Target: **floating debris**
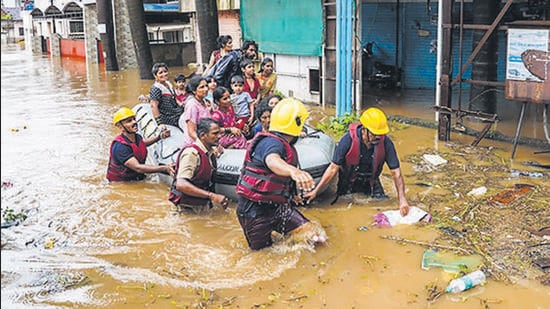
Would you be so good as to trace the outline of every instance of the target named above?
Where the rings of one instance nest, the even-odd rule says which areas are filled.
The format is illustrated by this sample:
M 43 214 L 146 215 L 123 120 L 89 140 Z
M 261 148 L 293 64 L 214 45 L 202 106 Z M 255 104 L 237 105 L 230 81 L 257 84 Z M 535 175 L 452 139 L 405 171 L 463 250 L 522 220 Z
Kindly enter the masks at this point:
M 86 285 L 90 284 L 91 280 L 85 274 L 81 272 L 69 273 L 62 273 L 51 271 L 49 271 L 44 273 L 35 281 L 31 283 L 31 286 L 38 287 L 41 295 L 57 293 L 62 292 L 71 288 L 75 288 Z
M 490 202 L 495 203 L 501 205 L 505 205 L 509 204 L 513 201 L 529 192 L 535 188 L 535 186 L 528 184 L 515 184 L 513 188 L 505 190 L 493 196 L 489 200 Z
M 27 125 L 23 125 L 21 128 L 15 127 L 16 128 L 12 128 L 11 127 L 10 132 L 16 133 L 20 131 L 20 130 L 24 130 L 28 128 Z
M 27 218 L 27 215 L 23 213 L 15 213 L 14 209 L 8 208 L 4 209 L 2 209 L 2 219 L 1 228 L 7 228 L 18 225 Z
M 467 195 L 474 196 L 479 196 L 483 195 L 487 192 L 487 188 L 485 186 L 481 186 L 483 187 L 480 187 L 473 189 L 467 193 Z
M 437 286 L 437 284 L 433 283 L 431 283 L 424 288 L 426 289 L 428 294 L 426 300 L 430 302 L 433 302 L 437 300 L 440 296 L 444 294 L 445 290 L 444 289 Z
M 12 182 L 8 181 L 2 181 L 2 185 L 1 183 L 2 188 L 9 188 L 13 187 L 14 184 Z
M 433 154 L 424 154 L 423 157 L 424 160 L 429 163 L 433 165 L 433 166 L 437 166 L 445 164 L 448 162 L 447 160 L 436 154 L 432 155 Z
M 546 236 L 550 236 L 550 226 L 546 226 L 538 229 L 526 228 L 527 231 L 534 235 L 543 237 Z
M 420 182 L 416 182 L 412 184 L 418 186 L 423 187 L 431 187 L 434 185 L 430 183 Z
M 509 174 L 514 178 L 517 178 L 521 176 L 524 176 L 532 178 L 543 178 L 544 176 L 544 174 L 540 172 L 519 171 L 513 171 Z
M 420 221 L 429 222 L 432 220 L 432 216 L 425 211 L 417 207 L 413 206 L 414 207 L 410 207 L 409 212 L 406 216 L 402 216 L 399 210 L 390 210 L 378 213 L 374 217 L 375 222 L 377 226 L 382 227 L 391 227 L 400 224 L 414 224 L 420 222 Z
M 544 270 L 546 269 L 550 269 L 550 258 L 541 258 L 534 260 L 533 263 L 536 266 Z
M 444 271 L 456 274 L 462 272 L 470 272 L 476 269 L 481 265 L 482 265 L 483 257 L 479 255 L 475 255 L 461 256 L 457 255 L 447 252 L 441 252 L 435 249 L 427 249 L 423 254 L 421 268 L 425 270 L 433 268 L 442 268 Z
M 14 220 L 10 221 L 4 221 L 1 223 L 1 227 L 2 229 L 7 228 L 11 228 L 9 227 L 15 226 L 19 224 L 19 221 L 17 220 Z
M 405 159 L 413 168 L 413 174 L 407 176 L 412 182 L 431 183 L 436 190 L 430 190 L 428 194 L 421 192 L 410 200 L 417 200 L 425 205 L 434 218 L 432 225 L 441 232 L 434 241 L 440 244 L 464 248 L 472 254 L 477 254 L 483 257 L 486 272 L 493 280 L 508 283 L 525 278 L 537 280 L 543 284 L 550 285 L 550 274 L 547 269 L 542 269 L 534 264 L 535 260 L 548 256 L 547 236 L 541 231 L 535 230 L 550 225 L 550 200 L 550 182 L 546 181 L 549 175 L 540 171 L 527 171 L 525 175 L 518 173 L 518 177 L 526 177 L 525 182 L 509 185 L 511 171 L 509 159 L 502 155 L 500 148 L 479 146 L 473 147 L 448 143 L 443 147 L 433 149 L 425 148 L 419 153 L 408 155 Z M 432 166 L 422 156 L 426 153 L 433 154 L 437 153 L 449 161 L 443 168 Z M 471 189 L 484 186 L 492 193 L 486 198 L 479 199 L 467 194 Z M 531 165 L 541 168 L 538 163 Z
M 55 244 L 55 238 L 51 237 L 44 243 L 44 248 L 46 249 L 50 249 L 54 248 Z
M 536 167 L 541 168 L 550 169 L 550 164 L 542 164 L 538 162 L 534 161 L 529 161 L 527 162 L 522 162 L 523 165 L 528 166 Z
M 441 226 L 443 227 L 439 227 L 439 231 L 440 230 L 449 235 L 456 237 L 460 237 L 460 238 L 464 237 L 464 234 L 461 232 L 460 232 L 454 228 L 449 226 Z

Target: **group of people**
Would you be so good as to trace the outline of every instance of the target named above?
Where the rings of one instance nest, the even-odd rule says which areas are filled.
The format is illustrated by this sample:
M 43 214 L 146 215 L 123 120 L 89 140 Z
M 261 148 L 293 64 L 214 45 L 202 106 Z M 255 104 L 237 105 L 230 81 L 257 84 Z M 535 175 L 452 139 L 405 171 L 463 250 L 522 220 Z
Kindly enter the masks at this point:
M 225 209 L 229 204 L 229 198 L 215 192 L 215 174 L 217 157 L 227 148 L 246 149 L 246 154 L 236 188 L 239 197 L 236 213 L 249 247 L 255 251 L 272 245 L 272 232 L 288 235 L 308 228 L 312 223 L 295 207 L 312 202 L 338 173 L 337 196 L 359 191 L 375 198 L 387 198 L 379 179 L 385 162 L 391 171 L 401 212 L 404 217 L 410 209 L 405 194 L 405 187 L 395 146 L 388 135 L 389 129 L 386 116 L 379 108 L 371 107 L 363 112 L 359 122 L 353 124 L 339 142 L 331 162 L 317 185 L 309 173 L 299 168 L 298 157 L 294 144 L 303 134 L 304 125 L 309 114 L 304 104 L 295 98 L 282 99 L 270 90 L 262 92 L 262 85 L 255 76 L 253 63 L 258 47 L 254 41 L 245 41 L 241 50 L 231 50 L 232 39 L 225 36 L 219 40 L 220 51 L 214 55 L 207 70 L 209 77 L 198 75 L 184 80 L 186 97 L 180 100 L 168 80 L 168 67 L 162 63 L 155 64 L 151 70 L 156 79 L 150 90 L 150 102 L 153 115 L 162 129 L 155 138 L 145 139 L 139 134 L 135 114 L 131 109 L 124 107 L 115 112 L 112 123 L 121 131 L 111 144 L 107 177 L 108 181 L 128 181 L 145 179 L 145 173 L 164 173 L 173 177 L 168 199 L 181 209 L 200 210 L 219 205 Z M 184 133 L 183 147 L 175 164 L 155 166 L 145 164 L 148 146 L 171 135 L 164 125 L 179 127 Z M 260 71 L 273 73 L 273 62 L 264 57 Z M 264 81 L 271 87 L 277 82 L 268 76 Z M 178 74 L 175 80 L 179 90 L 182 83 Z M 324 238 L 317 238 L 316 242 L 325 242 Z M 212 100 L 206 99 L 210 93 Z
M 171 125 L 182 130 L 185 137 L 185 145 L 191 144 L 197 137 L 197 124 L 201 118 L 214 116 L 222 128 L 222 135 L 221 146 L 228 148 L 246 148 L 246 139 L 250 140 L 258 130 L 262 128 L 259 116 L 255 113 L 260 107 L 262 100 L 267 100 L 262 109 L 265 113 L 265 105 L 273 98 L 276 87 L 277 76 L 273 68 L 273 60 L 267 57 L 262 59 L 259 69 L 255 70 L 255 63 L 258 53 L 258 44 L 250 40 L 244 41 L 240 49 L 232 49 L 232 38 L 228 35 L 223 35 L 218 38 L 218 49 L 213 51 L 208 66 L 202 74 L 195 71 L 188 76 L 177 74 L 174 79 L 175 89 L 169 80 L 168 67 L 165 63 L 154 63 L 152 71 L 155 81 L 151 87 L 148 98 L 155 118 L 158 124 Z M 282 98 L 277 96 L 278 101 Z
M 271 112 L 271 121 L 267 130 L 259 132 L 248 146 L 236 189 L 239 196 L 237 210 L 237 215 L 249 247 L 255 251 L 272 245 L 272 231 L 288 235 L 304 229 L 311 223 L 295 206 L 311 203 L 338 173 L 337 196 L 350 193 L 360 192 L 375 198 L 387 198 L 379 179 L 384 163 L 388 166 L 392 174 L 401 214 L 405 217 L 410 209 L 405 194 L 405 186 L 394 144 L 388 135 L 389 129 L 386 117 L 380 109 L 372 107 L 363 112 L 358 122 L 351 125 L 349 131 L 341 138 L 333 155 L 332 161 L 316 186 L 311 175 L 298 167 L 298 157 L 294 144 L 299 138 L 309 113 L 303 103 L 293 98 L 287 98 L 280 101 Z M 223 130 L 215 119 L 208 117 L 200 119 L 197 126 L 197 137 L 191 145 L 182 149 L 174 166 L 145 166 L 146 146 L 170 135 L 166 130 L 150 140 L 144 140 L 137 132 L 137 126 L 133 110 L 122 108 L 113 116 L 113 122 L 122 131 L 111 144 L 111 155 L 107 175 L 110 181 L 144 180 L 145 173 L 163 172 L 174 176 L 169 196 L 170 201 L 184 209 L 207 209 L 216 204 L 226 208 L 230 202 L 226 196 L 215 193 L 213 176 L 216 168 L 216 149 L 219 144 Z

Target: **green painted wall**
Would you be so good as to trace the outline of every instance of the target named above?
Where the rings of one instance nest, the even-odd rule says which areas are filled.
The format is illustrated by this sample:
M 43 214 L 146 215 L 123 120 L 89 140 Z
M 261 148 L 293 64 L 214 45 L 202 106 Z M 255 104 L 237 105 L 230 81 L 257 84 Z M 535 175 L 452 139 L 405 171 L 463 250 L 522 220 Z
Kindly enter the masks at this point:
M 321 0 L 241 0 L 241 23 L 243 35 L 243 39 L 254 40 L 259 44 L 259 48 L 261 52 L 293 55 L 314 56 L 321 56 L 323 37 L 323 12 Z

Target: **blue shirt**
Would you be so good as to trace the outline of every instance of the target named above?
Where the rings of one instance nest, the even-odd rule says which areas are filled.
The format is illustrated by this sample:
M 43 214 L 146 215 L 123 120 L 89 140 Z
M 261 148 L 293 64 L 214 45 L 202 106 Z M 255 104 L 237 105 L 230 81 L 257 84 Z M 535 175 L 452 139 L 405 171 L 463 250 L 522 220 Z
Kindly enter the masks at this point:
M 257 144 L 253 154 L 252 155 L 252 161 L 256 164 L 260 164 L 267 168 L 265 161 L 267 156 L 274 153 L 278 154 L 283 160 L 286 156 L 286 152 L 285 147 L 281 141 L 271 137 L 265 137 Z M 259 204 L 239 196 L 238 202 L 237 213 L 239 216 L 248 217 L 264 216 L 272 214 L 274 209 L 278 206 L 266 204 L 261 205 Z
M 250 102 L 252 102 L 252 98 L 248 92 L 243 92 L 239 94 L 231 94 L 230 99 L 231 97 L 231 102 L 237 116 L 240 117 L 244 117 L 249 116 L 251 115 L 251 111 L 249 105 Z
M 113 146 L 113 153 L 114 163 L 118 165 L 123 166 L 126 161 L 135 156 L 131 147 L 131 146 L 123 144 L 119 142 L 115 142 Z M 138 134 L 136 134 L 136 144 L 139 144 L 142 139 L 142 137 Z M 123 136 L 127 141 L 131 143 L 132 142 L 128 140 L 126 136 Z
M 253 156 L 252 161 L 255 163 L 259 163 L 263 165 L 263 166 L 267 168 L 267 164 L 265 162 L 267 156 L 273 153 L 278 154 L 284 160 L 286 157 L 286 152 L 285 147 L 282 142 L 274 138 L 270 137 L 265 137 L 256 145 Z
M 253 127 L 252 136 L 255 136 L 257 133 L 262 132 L 262 125 L 263 124 L 259 123 L 257 124 Z

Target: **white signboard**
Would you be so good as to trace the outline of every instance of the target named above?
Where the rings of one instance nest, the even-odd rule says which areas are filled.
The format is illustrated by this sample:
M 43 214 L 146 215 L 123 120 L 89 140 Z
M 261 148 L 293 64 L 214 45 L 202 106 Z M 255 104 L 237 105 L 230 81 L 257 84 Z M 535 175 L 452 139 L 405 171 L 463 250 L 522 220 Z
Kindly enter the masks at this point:
M 541 82 L 542 80 L 535 76 L 527 69 L 526 64 L 522 58 L 522 53 L 525 59 L 525 52 L 530 51 L 540 51 L 544 52 L 548 50 L 548 44 L 549 30 L 517 29 L 509 29 L 508 32 L 507 60 L 506 79 L 524 81 L 534 81 Z
M 108 33 L 106 31 L 106 24 L 101 23 L 103 24 L 97 24 L 97 29 L 99 34 L 104 34 Z

